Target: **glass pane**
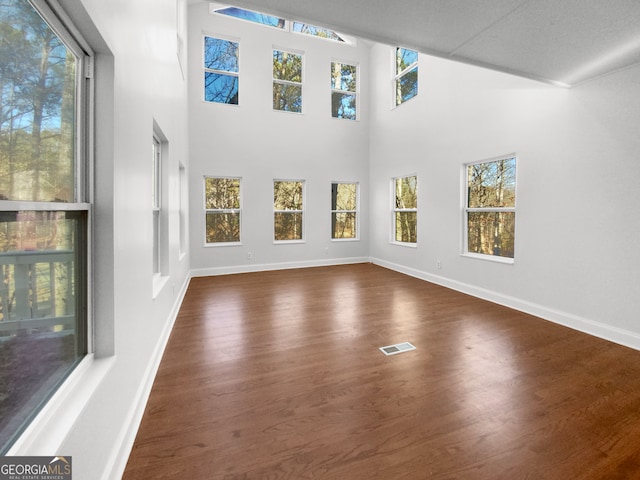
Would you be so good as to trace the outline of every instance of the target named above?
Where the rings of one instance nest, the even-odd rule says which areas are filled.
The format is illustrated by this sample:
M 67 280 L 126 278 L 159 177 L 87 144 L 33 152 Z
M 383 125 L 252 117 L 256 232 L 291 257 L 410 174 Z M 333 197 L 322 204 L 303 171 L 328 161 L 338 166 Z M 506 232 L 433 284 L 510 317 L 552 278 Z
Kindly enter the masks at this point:
M 468 208 L 499 207 L 515 207 L 516 167 L 516 158 L 509 158 L 491 162 L 481 163 L 468 166 Z
M 240 215 L 237 211 L 232 213 L 206 213 L 206 242 L 209 243 L 234 242 L 240 242 Z
M 0 200 L 75 202 L 74 153 L 77 59 L 26 1 L 16 0 L 5 0 L 0 9 L 0 27 L 2 34 L 0 45 Z
M 357 116 L 356 111 L 356 102 L 357 100 L 356 95 L 350 94 L 345 94 L 337 92 L 332 92 L 332 117 L 345 119 L 356 120 Z
M 273 109 L 278 110 L 299 113 L 301 112 L 302 102 L 302 86 L 274 83 L 273 88 Z
M 273 50 L 273 79 L 282 80 L 299 83 L 302 82 L 302 55 L 277 50 Z
M 515 212 L 468 212 L 468 252 L 512 258 L 514 257 L 515 223 Z
M 414 211 L 410 212 L 396 212 L 395 217 L 395 240 L 399 242 L 416 243 L 417 241 L 417 212 Z
M 303 210 L 303 184 L 299 181 L 274 181 L 274 210 Z
M 357 67 L 355 65 L 351 65 L 332 62 L 331 88 L 335 90 L 340 90 L 350 92 L 356 92 L 357 81 L 356 74 Z
M 86 212 L 52 212 L 14 211 L 0 213 L 0 343 L 0 451 L 5 451 L 10 442 L 19 435 L 43 403 L 86 352 L 84 325 L 84 289 L 79 279 L 83 278 L 86 261 L 83 254 L 86 232 Z
M 239 43 L 205 36 L 204 63 L 205 68 L 210 69 L 231 72 L 238 72 Z
M 418 67 L 415 67 L 401 77 L 396 80 L 396 105 L 399 105 L 417 95 L 418 89 Z
M 215 12 L 237 18 L 261 24 L 283 29 L 285 26 L 285 19 L 244 9 L 233 7 L 228 7 L 226 8 L 216 9 Z
M 417 208 L 417 176 L 408 176 L 410 177 L 395 178 L 395 207 L 398 209 L 410 209 Z
M 332 210 L 356 210 L 357 206 L 356 204 L 357 198 L 357 184 L 353 183 L 334 183 L 332 186 Z
M 240 178 L 205 178 L 205 209 L 240 209 Z
M 356 213 L 352 212 L 334 212 L 332 215 L 332 238 L 357 238 L 356 225 Z
M 416 51 L 398 47 L 396 50 L 396 76 L 402 72 L 418 61 L 418 52 Z
M 238 105 L 238 77 L 229 75 L 217 74 L 209 72 L 205 72 L 205 101 Z
M 302 240 L 302 213 L 296 212 L 276 212 L 274 215 L 274 238 L 276 241 L 285 240 Z
M 293 22 L 293 31 L 295 32 L 308 34 L 310 35 L 337 41 L 344 42 L 344 40 L 335 32 L 326 28 L 318 27 L 304 23 L 298 22 Z

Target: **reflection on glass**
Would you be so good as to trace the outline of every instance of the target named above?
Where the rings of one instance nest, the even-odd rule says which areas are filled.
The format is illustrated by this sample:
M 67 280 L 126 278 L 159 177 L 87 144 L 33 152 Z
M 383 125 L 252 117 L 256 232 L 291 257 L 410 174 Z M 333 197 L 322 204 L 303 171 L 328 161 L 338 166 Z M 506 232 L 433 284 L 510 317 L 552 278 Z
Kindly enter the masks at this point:
M 515 230 L 515 212 L 468 212 L 468 252 L 491 255 L 510 258 L 514 258 Z
M 0 9 L 0 29 L 2 36 L 0 47 L 0 98 L 2 102 L 2 111 L 0 117 L 0 200 L 59 202 L 75 202 L 74 139 L 76 96 L 76 58 L 27 1 L 5 0 Z
M 85 316 L 83 284 L 78 280 L 83 277 L 86 263 L 83 250 L 86 222 L 86 212 L 0 211 L 0 450 L 4 449 L 32 417 L 39 406 L 66 376 L 79 359 L 86 353 Z

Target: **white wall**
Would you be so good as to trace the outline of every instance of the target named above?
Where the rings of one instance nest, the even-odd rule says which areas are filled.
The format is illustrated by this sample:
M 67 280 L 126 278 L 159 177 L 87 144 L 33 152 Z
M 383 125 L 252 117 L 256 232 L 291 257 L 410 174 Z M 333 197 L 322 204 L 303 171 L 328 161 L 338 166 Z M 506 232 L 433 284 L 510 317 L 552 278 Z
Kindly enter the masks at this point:
M 94 300 L 94 352 L 57 395 L 63 401 L 50 403 L 41 417 L 16 445 L 13 454 L 68 455 L 73 457 L 74 479 L 117 478 L 127 457 L 152 378 L 154 361 L 158 359 L 188 277 L 189 255 L 179 256 L 178 181 L 179 161 L 188 166 L 188 156 L 186 83 L 183 79 L 176 56 L 176 0 L 103 1 L 99 0 L 62 0 L 62 4 L 98 53 L 96 67 L 97 108 L 96 115 L 95 201 Z M 167 174 L 169 235 L 167 277 L 164 286 L 153 299 L 152 269 L 151 144 L 154 120 L 160 126 L 168 141 Z M 32 434 L 37 426 L 42 435 Z
M 361 260 L 368 258 L 368 109 L 369 47 L 361 41 L 355 46 L 341 45 L 331 41 L 283 31 L 268 27 L 208 13 L 207 3 L 190 6 L 189 17 L 189 111 L 191 160 L 190 165 L 190 221 L 192 266 L 197 274 L 222 273 Z M 242 246 L 205 246 L 203 178 L 205 175 L 242 177 Z M 239 106 L 203 102 L 203 32 L 209 35 L 240 41 Z M 273 243 L 273 178 L 306 180 L 306 243 L 281 245 Z M 274 47 L 304 52 L 303 115 L 272 110 L 272 51 Z M 360 181 L 361 193 L 360 242 L 331 242 L 330 206 L 332 181 Z M 330 64 L 336 59 L 360 64 L 360 122 L 331 118 L 330 95 Z
M 637 321 L 640 308 L 640 249 L 636 248 L 640 231 L 640 216 L 633 211 L 640 203 L 640 162 L 636 161 L 640 143 L 637 126 L 640 122 L 640 68 L 636 67 L 568 90 L 420 54 L 419 96 L 395 109 L 390 109 L 391 48 L 377 44 L 372 50 L 371 151 L 371 256 L 378 263 L 557 321 L 640 349 L 640 326 Z M 461 256 L 461 172 L 462 164 L 514 152 L 518 155 L 515 264 L 508 265 Z M 418 247 L 410 248 L 389 244 L 390 177 L 417 172 L 419 185 Z

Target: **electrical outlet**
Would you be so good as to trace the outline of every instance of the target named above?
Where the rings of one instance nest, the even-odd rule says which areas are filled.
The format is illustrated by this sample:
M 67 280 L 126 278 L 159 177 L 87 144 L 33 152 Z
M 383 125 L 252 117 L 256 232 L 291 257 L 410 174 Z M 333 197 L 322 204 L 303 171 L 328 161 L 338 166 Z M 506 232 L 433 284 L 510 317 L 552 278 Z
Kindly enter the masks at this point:
M 442 265 L 440 260 L 437 260 L 436 263 L 436 267 L 438 270 L 442 269 Z
M 248 252 L 247 255 L 247 259 L 250 260 L 252 259 L 252 252 Z

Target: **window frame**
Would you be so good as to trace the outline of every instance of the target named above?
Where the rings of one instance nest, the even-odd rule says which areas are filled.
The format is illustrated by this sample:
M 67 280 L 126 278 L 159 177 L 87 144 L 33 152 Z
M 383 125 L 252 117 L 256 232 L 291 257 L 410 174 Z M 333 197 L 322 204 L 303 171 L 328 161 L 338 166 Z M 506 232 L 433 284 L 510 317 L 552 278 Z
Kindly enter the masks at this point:
M 360 63 L 353 63 L 349 61 L 345 61 L 338 59 L 332 59 L 331 64 L 331 71 L 333 74 L 334 65 L 337 64 L 350 66 L 355 68 L 355 74 L 356 78 L 354 91 L 347 90 L 343 90 L 339 88 L 331 88 L 330 92 L 331 98 L 331 104 L 333 107 L 333 95 L 338 94 L 348 96 L 353 96 L 355 99 L 355 118 L 342 117 L 333 115 L 333 110 L 331 113 L 332 118 L 340 120 L 360 121 Z
M 242 212 L 243 198 L 242 177 L 240 176 L 203 175 L 203 189 L 204 225 L 204 247 L 214 247 L 237 246 L 242 245 L 242 236 L 243 228 L 242 224 L 244 216 Z M 208 209 L 207 206 L 206 182 L 208 178 L 223 179 L 238 180 L 238 185 L 239 193 L 238 197 L 239 203 L 239 208 L 235 209 Z M 208 213 L 237 213 L 239 220 L 239 241 L 221 242 L 207 242 L 206 221 Z
M 282 48 L 273 45 L 272 50 L 271 64 L 272 70 L 272 110 L 275 112 L 282 112 L 291 114 L 302 115 L 304 114 L 304 89 L 305 67 L 305 55 L 303 51 L 298 51 L 294 49 Z M 276 79 L 273 75 L 273 63 L 275 55 L 275 52 L 287 53 L 287 54 L 299 56 L 301 59 L 300 78 L 300 82 L 297 82 L 289 80 Z M 287 110 L 276 108 L 273 104 L 273 92 L 274 94 L 276 84 L 300 87 L 300 111 Z
M 298 210 L 276 210 L 274 201 L 272 218 L 273 224 L 273 242 L 275 245 L 282 244 L 306 243 L 306 226 L 305 217 L 306 195 L 306 181 L 303 179 L 296 179 L 274 178 L 272 186 L 272 195 L 275 191 L 275 182 L 290 182 L 301 183 L 301 187 L 302 201 L 301 199 L 302 209 Z M 301 238 L 297 239 L 292 239 L 276 240 L 276 223 L 275 219 L 277 214 L 300 214 L 302 219 L 301 234 Z
M 334 181 L 331 183 L 332 189 L 332 197 L 333 195 L 333 185 L 355 185 L 356 189 L 355 196 L 355 210 L 345 210 L 331 209 L 331 241 L 339 242 L 360 241 L 360 182 L 342 181 Z M 334 237 L 334 228 L 333 215 L 337 213 L 351 213 L 355 214 L 355 223 L 356 235 L 353 237 L 342 238 L 344 237 Z M 333 198 L 331 198 L 331 204 L 333 204 Z
M 471 258 L 484 260 L 506 264 L 515 264 L 515 234 L 516 224 L 517 186 L 518 158 L 515 152 L 508 154 L 463 164 L 462 173 L 462 226 L 461 249 L 461 256 Z M 514 190 L 514 207 L 469 207 L 469 181 L 468 170 L 470 166 L 488 163 L 492 163 L 511 159 L 515 159 Z M 469 251 L 469 226 L 468 221 L 469 213 L 514 213 L 514 257 L 508 257 L 491 254 L 478 253 Z
M 153 157 L 152 170 L 152 203 L 151 208 L 152 212 L 153 244 L 152 254 L 153 262 L 153 278 L 155 280 L 162 275 L 162 228 L 163 224 L 162 217 L 162 199 L 163 195 L 162 188 L 162 143 L 154 129 L 152 140 L 152 153 Z
M 390 187 L 391 199 L 391 216 L 390 243 L 396 245 L 417 248 L 418 240 L 418 233 L 417 229 L 418 219 L 418 176 L 417 173 L 411 174 L 392 177 Z M 416 189 L 416 208 L 397 208 L 396 195 L 397 188 L 396 184 L 398 180 L 415 177 Z M 404 242 L 400 240 L 397 240 L 397 215 L 400 213 L 408 213 L 415 212 L 416 216 L 416 242 Z
M 394 109 L 404 104 L 418 96 L 419 92 L 419 61 L 420 53 L 416 50 L 404 47 L 396 46 L 393 50 L 393 79 L 392 84 L 393 88 L 392 90 L 393 96 L 392 103 Z M 398 85 L 402 78 L 411 73 L 415 69 L 416 71 L 416 93 L 411 97 L 403 101 L 402 100 L 398 101 Z M 399 50 L 405 50 L 417 53 L 416 54 L 416 61 L 410 64 L 409 66 L 398 72 L 398 66 L 397 59 Z
M 207 33 L 203 33 L 202 38 L 202 58 L 203 76 L 202 101 L 207 104 L 229 105 L 238 107 L 240 104 L 239 96 L 240 90 L 240 73 L 241 69 L 240 54 L 240 41 L 229 37 L 211 34 Z M 237 44 L 237 71 L 220 70 L 206 67 L 206 38 Z M 236 81 L 236 93 L 237 99 L 236 103 L 228 102 L 222 102 L 206 99 L 206 77 L 207 73 L 230 77 L 235 77 Z
M 74 251 L 76 263 L 75 307 L 76 325 L 75 342 L 76 358 L 68 367 L 46 390 L 38 389 L 39 397 L 35 397 L 35 406 L 16 430 L 5 445 L 0 445 L 0 455 L 20 455 L 26 443 L 34 441 L 53 419 L 50 412 L 62 407 L 71 383 L 84 373 L 95 350 L 93 304 L 94 300 L 93 266 L 94 192 L 92 188 L 94 175 L 95 101 L 95 82 L 94 75 L 95 53 L 62 8 L 56 3 L 51 5 L 44 0 L 28 0 L 29 4 L 76 59 L 74 92 L 75 96 L 73 131 L 73 201 L 11 200 L 0 199 L 0 213 L 24 212 L 45 213 L 66 212 L 77 213 L 76 239 L 77 245 Z

